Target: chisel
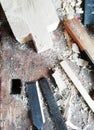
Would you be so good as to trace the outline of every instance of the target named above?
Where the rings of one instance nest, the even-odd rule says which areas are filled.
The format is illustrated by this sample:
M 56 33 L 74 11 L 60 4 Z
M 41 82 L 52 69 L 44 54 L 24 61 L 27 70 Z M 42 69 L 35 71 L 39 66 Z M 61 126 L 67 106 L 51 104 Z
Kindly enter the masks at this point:
M 43 113 L 41 106 L 40 100 L 39 87 L 37 82 L 26 82 L 25 84 L 26 88 L 26 92 L 28 99 L 29 104 L 31 112 L 32 121 L 33 125 L 33 130 L 43 130 L 43 125 L 45 121 L 44 122 Z
M 64 122 L 61 114 L 59 110 L 54 97 L 49 85 L 48 82 L 46 78 L 43 78 L 39 80 L 39 85 L 43 94 L 44 97 L 46 101 L 51 115 L 52 119 L 53 120 L 55 124 L 56 130 L 67 130 L 66 126 Z

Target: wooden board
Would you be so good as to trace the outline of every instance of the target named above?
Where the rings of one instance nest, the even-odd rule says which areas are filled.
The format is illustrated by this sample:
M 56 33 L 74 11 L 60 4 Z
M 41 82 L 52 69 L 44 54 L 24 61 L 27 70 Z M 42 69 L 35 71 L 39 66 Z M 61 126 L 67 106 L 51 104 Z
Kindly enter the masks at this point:
M 94 42 L 90 37 L 86 31 L 85 27 L 77 20 L 76 19 L 72 19 L 70 20 L 66 20 L 65 24 L 65 28 L 70 35 L 73 39 L 78 45 L 82 51 L 86 51 L 87 54 L 91 59 L 94 64 Z
M 9 23 L 14 34 L 16 38 L 19 42 L 24 43 L 27 41 L 28 41 L 33 38 L 33 39 L 35 43 L 36 48 L 38 52 L 44 51 L 52 47 L 53 43 L 50 36 L 50 32 L 54 31 L 57 27 L 59 23 L 59 19 L 56 13 L 56 11 L 51 1 L 51 0 L 16 0 L 8 0 L 10 1 L 4 0 L 0 0 L 2 6 L 4 10 L 7 17 Z
M 66 73 L 73 83 L 84 99 L 93 112 L 94 112 L 94 100 L 92 100 L 92 99 L 88 93 L 85 88 L 82 84 L 80 80 L 76 74 L 75 74 L 74 70 L 71 69 L 73 68 L 71 68 L 69 63 L 66 61 L 61 62 L 60 64 Z

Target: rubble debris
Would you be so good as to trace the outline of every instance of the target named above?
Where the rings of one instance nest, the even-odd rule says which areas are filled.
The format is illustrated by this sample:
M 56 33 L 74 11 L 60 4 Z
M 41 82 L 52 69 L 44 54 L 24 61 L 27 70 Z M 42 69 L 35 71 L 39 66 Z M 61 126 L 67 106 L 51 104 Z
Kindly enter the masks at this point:
M 63 0 L 62 1 L 62 10 L 64 15 L 68 15 L 67 16 L 69 19 L 74 18 L 75 10 L 74 9 L 76 1 L 71 2 L 68 0 L 67 1 Z
M 67 127 L 68 125 L 71 129 L 76 130 L 80 130 L 80 128 L 76 126 L 72 123 L 70 121 L 66 121 Z
M 71 52 L 70 57 L 69 55 L 69 59 L 73 62 L 74 62 L 80 67 L 86 68 L 87 67 L 89 62 L 83 59 L 79 58 L 80 53 L 81 53 L 77 44 L 75 43 L 74 42 L 66 31 L 65 29 L 64 34 L 65 38 L 67 42 L 69 48 Z
M 79 22 L 79 21 L 75 19 L 70 19 L 72 20 L 66 20 L 65 23 L 65 28 L 70 35 L 77 44 L 82 52 L 84 52 L 88 59 L 91 59 L 88 61 L 92 61 L 90 62 L 94 63 L 94 46 L 93 41 L 90 37 L 86 31 L 85 27 L 80 23 L 82 22 Z
M 69 65 L 70 64 L 66 61 L 64 61 L 60 63 L 62 67 L 67 74 L 70 79 L 71 79 L 75 86 L 81 94 L 86 102 L 89 106 L 94 113 L 94 101 L 93 101 L 88 93 L 82 84 L 79 79 L 75 74 Z M 79 88 L 79 86 L 80 86 L 80 87 Z
M 78 130 L 82 130 L 87 124 L 88 116 L 90 111 L 89 110 L 86 104 L 79 94 L 78 93 L 77 89 L 76 91 L 74 84 L 72 87 L 71 85 L 71 90 L 69 98 L 66 105 L 67 105 L 66 107 L 68 108 L 64 110 L 66 111 L 64 113 L 66 121 L 67 122 L 69 122 L 69 124 L 67 124 L 68 130 L 74 129 L 71 127 L 73 127 L 72 124 L 73 125 L 79 128 Z M 68 106 L 69 104 L 69 107 L 67 107 Z M 71 121 L 71 124 L 70 123 Z
M 73 62 L 77 64 L 75 65 L 79 65 L 77 66 L 85 68 L 87 67 L 89 62 L 83 59 L 79 58 L 80 52 L 78 47 L 76 43 L 72 43 L 72 47 L 71 50 L 72 48 L 72 53 L 68 59 L 69 59 Z
M 77 0 L 71 0 L 73 1 L 69 0 L 64 1 L 66 0 L 62 0 L 62 10 L 63 16 L 67 16 L 68 19 L 72 19 L 73 18 L 77 15 L 78 17 L 78 14 L 82 14 L 83 12 L 82 7 L 81 9 L 81 5 L 82 1 L 80 0 L 75 1 Z
M 89 62 L 84 60 L 78 57 L 80 56 L 76 53 L 74 53 L 68 58 L 73 62 L 77 64 L 75 65 L 79 65 L 77 66 L 85 68 L 87 67 Z
M 52 75 L 54 78 L 60 93 L 61 95 L 62 91 L 66 88 L 66 85 L 63 79 L 63 74 L 61 70 L 57 67 L 56 69 L 55 67 L 55 71 Z
M 82 59 L 78 58 L 77 65 L 82 67 L 85 68 L 88 66 L 88 61 L 86 61 Z
M 71 86 L 71 89 L 66 101 L 65 106 L 66 110 L 65 108 L 64 114 L 64 118 L 68 121 L 71 120 L 70 117 L 71 112 L 68 111 L 70 111 L 70 107 L 72 100 L 73 95 L 74 97 L 74 86 Z

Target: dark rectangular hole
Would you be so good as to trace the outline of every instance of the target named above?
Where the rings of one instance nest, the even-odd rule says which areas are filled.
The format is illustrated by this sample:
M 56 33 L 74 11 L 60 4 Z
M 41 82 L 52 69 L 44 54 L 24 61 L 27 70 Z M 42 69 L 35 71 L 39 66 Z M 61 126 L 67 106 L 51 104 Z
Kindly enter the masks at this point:
M 21 94 L 21 90 L 22 84 L 20 79 L 12 79 L 11 82 L 11 93 L 9 94 Z

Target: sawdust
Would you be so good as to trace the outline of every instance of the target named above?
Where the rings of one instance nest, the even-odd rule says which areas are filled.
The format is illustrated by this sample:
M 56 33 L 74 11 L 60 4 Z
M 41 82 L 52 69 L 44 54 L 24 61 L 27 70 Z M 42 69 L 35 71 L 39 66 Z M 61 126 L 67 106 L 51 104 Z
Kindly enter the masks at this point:
M 6 30 L 2 32 L 2 38 L 1 40 L 3 44 L 3 67 L 3 83 L 2 83 L 5 89 L 8 88 L 6 92 L 9 92 L 9 87 L 11 87 L 7 85 L 9 80 L 10 79 L 14 77 L 18 77 L 22 79 L 22 83 L 23 82 L 30 80 L 38 79 L 41 76 L 36 76 L 41 73 L 44 72 L 44 70 L 43 65 L 47 67 L 47 70 L 49 70 L 51 75 L 51 68 L 55 68 L 60 62 L 61 61 L 67 58 L 69 58 L 73 65 L 74 69 L 74 70 L 80 78 L 88 92 L 93 88 L 94 84 L 92 79 L 91 78 L 90 73 L 91 73 L 87 68 L 88 63 L 82 59 L 78 58 L 80 53 L 78 47 L 71 39 L 66 33 L 66 40 L 65 38 L 63 34 L 64 34 L 64 30 L 62 30 L 62 24 L 51 36 L 53 40 L 54 44 L 54 46 L 53 50 L 50 50 L 39 55 L 37 55 L 34 51 L 31 46 L 24 45 L 22 46 L 12 38 Z M 66 121 L 66 124 L 68 128 L 68 130 L 93 130 L 94 128 L 94 115 L 89 108 L 70 80 L 67 76 L 63 70 L 62 72 L 62 80 L 64 81 L 65 85 L 64 89 L 60 90 L 58 86 L 53 82 L 52 82 L 50 77 L 49 80 L 48 80 L 50 84 L 52 91 L 57 102 L 59 108 L 62 114 Z M 21 103 L 21 108 L 18 107 L 19 111 L 21 111 L 23 106 L 23 111 L 22 113 L 24 116 L 20 115 L 20 112 L 18 112 L 16 117 L 14 111 L 18 111 L 15 109 L 13 112 L 14 116 L 11 116 L 10 109 L 9 107 L 8 113 L 2 119 L 6 121 L 3 123 L 8 125 L 4 128 L 4 130 L 17 128 L 18 129 L 32 129 L 30 123 L 25 123 L 28 122 L 24 120 L 26 115 L 24 115 L 27 111 L 27 106 L 28 102 L 26 97 L 25 94 L 25 88 L 23 84 L 23 87 L 22 92 L 20 96 L 12 96 L 15 100 L 16 104 L 17 102 Z M 81 4 L 81 0 L 72 0 L 72 2 L 69 0 L 53 0 L 54 3 L 59 17 L 63 20 L 66 15 L 70 18 L 74 17 L 78 17 L 82 12 L 82 10 L 80 6 Z M 55 129 L 48 112 L 46 107 L 46 103 L 44 103 L 45 118 L 48 119 L 46 124 L 45 125 L 45 129 L 50 130 L 48 129 L 54 130 Z M 7 97 L 4 96 L 4 101 L 5 99 L 7 104 Z M 12 101 L 11 108 L 14 108 L 13 102 Z M 20 119 L 18 121 L 17 115 Z M 26 124 L 30 124 L 28 125 L 26 127 Z M 41 70 L 40 66 L 42 66 Z M 8 121 L 8 117 L 10 117 L 9 119 Z M 37 69 L 35 68 L 40 67 Z M 30 62 L 30 67 L 29 65 Z M 7 123 L 9 122 L 10 124 Z
M 62 1 L 62 10 L 63 16 L 67 16 L 68 19 L 72 19 L 73 18 L 77 15 L 78 17 L 78 13 L 79 15 L 83 13 L 83 11 L 81 7 L 82 0 L 65 0 L 67 1 L 63 0 Z

